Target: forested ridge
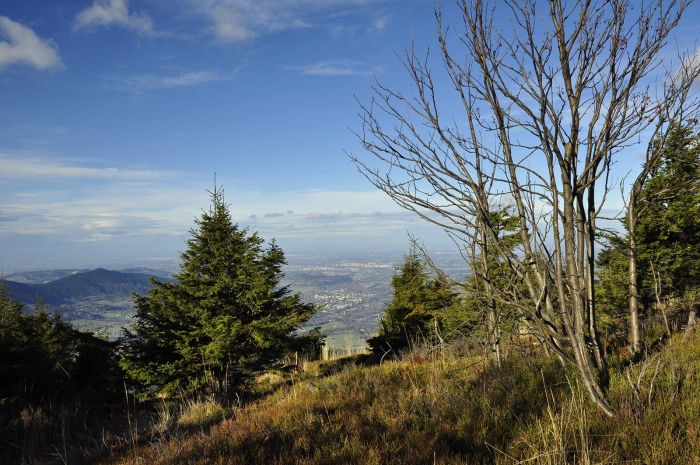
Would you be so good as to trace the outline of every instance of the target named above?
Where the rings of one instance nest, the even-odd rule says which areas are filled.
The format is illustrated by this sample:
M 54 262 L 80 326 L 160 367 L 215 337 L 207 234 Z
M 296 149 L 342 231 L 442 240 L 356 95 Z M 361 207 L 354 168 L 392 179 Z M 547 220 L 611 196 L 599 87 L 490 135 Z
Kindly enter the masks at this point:
M 152 287 L 149 281 L 150 275 L 142 273 L 127 273 L 99 268 L 94 270 L 86 270 L 43 283 L 39 284 L 16 282 L 11 279 L 5 279 L 6 287 L 11 291 L 14 298 L 27 305 L 32 305 L 37 295 L 41 297 L 49 305 L 56 307 L 75 299 L 106 294 L 117 296 L 131 297 L 133 293 L 144 293 Z

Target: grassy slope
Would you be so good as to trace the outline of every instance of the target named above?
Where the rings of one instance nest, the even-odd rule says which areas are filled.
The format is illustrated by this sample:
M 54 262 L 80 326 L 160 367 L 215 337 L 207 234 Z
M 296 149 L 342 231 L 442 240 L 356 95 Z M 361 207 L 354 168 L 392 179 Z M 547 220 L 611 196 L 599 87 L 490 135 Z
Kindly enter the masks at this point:
M 609 420 L 588 402 L 573 373 L 563 373 L 554 361 L 538 357 L 513 356 L 507 359 L 500 370 L 475 358 L 452 353 L 418 351 L 401 361 L 368 367 L 346 367 L 331 375 L 323 376 L 337 368 L 325 361 L 257 403 L 228 413 L 228 418 L 211 426 L 170 432 L 171 440 L 141 446 L 122 457 L 110 457 L 109 463 L 190 464 L 236 464 L 240 463 L 297 464 L 559 463 L 700 463 L 700 384 L 696 374 L 700 366 L 700 336 L 682 345 L 677 338 L 662 352 L 633 367 L 614 369 L 608 394 L 618 414 Z M 204 415 L 201 425 L 208 423 Z

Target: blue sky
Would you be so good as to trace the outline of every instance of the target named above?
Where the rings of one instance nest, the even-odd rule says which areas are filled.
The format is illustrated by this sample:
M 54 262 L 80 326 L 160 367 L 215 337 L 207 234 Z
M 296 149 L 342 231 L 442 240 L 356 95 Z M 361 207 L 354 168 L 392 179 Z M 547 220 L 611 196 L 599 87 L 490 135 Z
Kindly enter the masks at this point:
M 384 82 L 404 75 L 394 52 L 410 44 L 411 34 L 433 38 L 432 2 L 415 0 L 92 0 L 77 1 L 5 0 L 0 5 L 0 268 L 6 270 L 78 265 L 116 258 L 177 257 L 196 215 L 209 205 L 207 190 L 217 181 L 223 185 L 235 220 L 258 231 L 266 239 L 274 238 L 289 253 L 394 249 L 399 252 L 408 248 L 407 230 L 446 246 L 442 232 L 426 227 L 373 188 L 357 171 L 345 153 L 361 150 L 350 129 L 360 129 L 356 98 L 367 101 L 375 76 Z
M 277 241 L 289 254 L 407 250 L 409 230 L 434 250 L 454 249 L 444 233 L 398 208 L 359 174 L 346 154 L 364 150 L 350 130 L 361 130 L 358 100 L 368 103 L 375 80 L 407 90 L 408 78 L 395 53 L 410 45 L 413 37 L 421 52 L 435 44 L 434 2 L 428 0 L 5 0 L 0 3 L 0 267 L 3 271 L 144 262 L 148 258 L 177 258 L 196 216 L 210 204 L 206 190 L 214 187 L 214 172 L 225 190 L 235 221 Z M 696 3 L 680 26 L 681 46 L 695 42 Z

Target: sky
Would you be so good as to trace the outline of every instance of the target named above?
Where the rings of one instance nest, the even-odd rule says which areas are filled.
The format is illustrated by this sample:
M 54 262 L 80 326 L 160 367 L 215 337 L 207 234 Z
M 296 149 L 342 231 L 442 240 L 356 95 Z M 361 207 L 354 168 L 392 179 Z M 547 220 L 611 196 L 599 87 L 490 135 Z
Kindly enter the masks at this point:
M 359 102 L 369 103 L 374 82 L 408 84 L 408 77 L 396 54 L 412 44 L 436 46 L 432 0 L 50 0 L 1 0 L 0 5 L 0 268 L 6 273 L 22 270 L 95 266 L 177 258 L 198 215 L 209 206 L 209 192 L 217 184 L 223 186 L 235 222 L 277 242 L 288 254 L 345 253 L 391 251 L 399 254 L 409 248 L 408 232 L 424 241 L 430 250 L 455 249 L 444 232 L 394 205 L 387 196 L 374 188 L 357 170 L 347 155 L 364 150 L 353 132 L 361 130 Z M 697 4 L 686 16 L 697 15 Z
M 444 234 L 398 208 L 359 174 L 347 154 L 362 149 L 352 131 L 360 130 L 358 99 L 368 101 L 374 79 L 391 80 L 403 70 L 394 52 L 410 44 L 413 26 L 425 34 L 433 33 L 432 2 L 413 0 L 104 0 L 3 0 L 0 4 L 0 269 L 9 270 L 80 266 L 115 259 L 177 257 L 196 218 L 209 204 L 209 193 L 215 182 L 223 187 L 235 222 L 258 232 L 266 241 L 274 238 L 287 253 L 354 252 L 368 250 L 407 250 L 409 230 L 446 245 Z

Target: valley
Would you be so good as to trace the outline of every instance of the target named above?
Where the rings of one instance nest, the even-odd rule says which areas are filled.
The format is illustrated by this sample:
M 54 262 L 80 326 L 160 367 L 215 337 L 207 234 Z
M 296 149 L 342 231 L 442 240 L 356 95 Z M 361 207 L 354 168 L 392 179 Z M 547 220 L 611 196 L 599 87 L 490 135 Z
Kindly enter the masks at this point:
M 292 291 L 301 293 L 303 300 L 324 307 L 305 325 L 305 329 L 319 326 L 327 336 L 328 347 L 364 346 L 365 340 L 376 333 L 379 318 L 392 295 L 391 281 L 395 268 L 402 260 L 401 255 L 377 252 L 353 257 L 341 257 L 325 255 L 289 255 L 282 284 L 289 285 Z M 100 269 L 93 270 L 76 268 L 25 272 L 9 274 L 4 277 L 15 297 L 29 307 L 33 306 L 37 292 L 52 309 L 57 309 L 75 328 L 93 331 L 110 339 L 117 339 L 134 314 L 133 293 L 144 294 L 150 287 L 147 277 L 154 276 L 160 280 L 167 280 L 176 272 L 176 268 L 135 267 L 111 271 Z M 435 259 L 441 268 L 453 276 L 463 279 L 464 273 L 460 257 L 448 254 L 436 254 Z

